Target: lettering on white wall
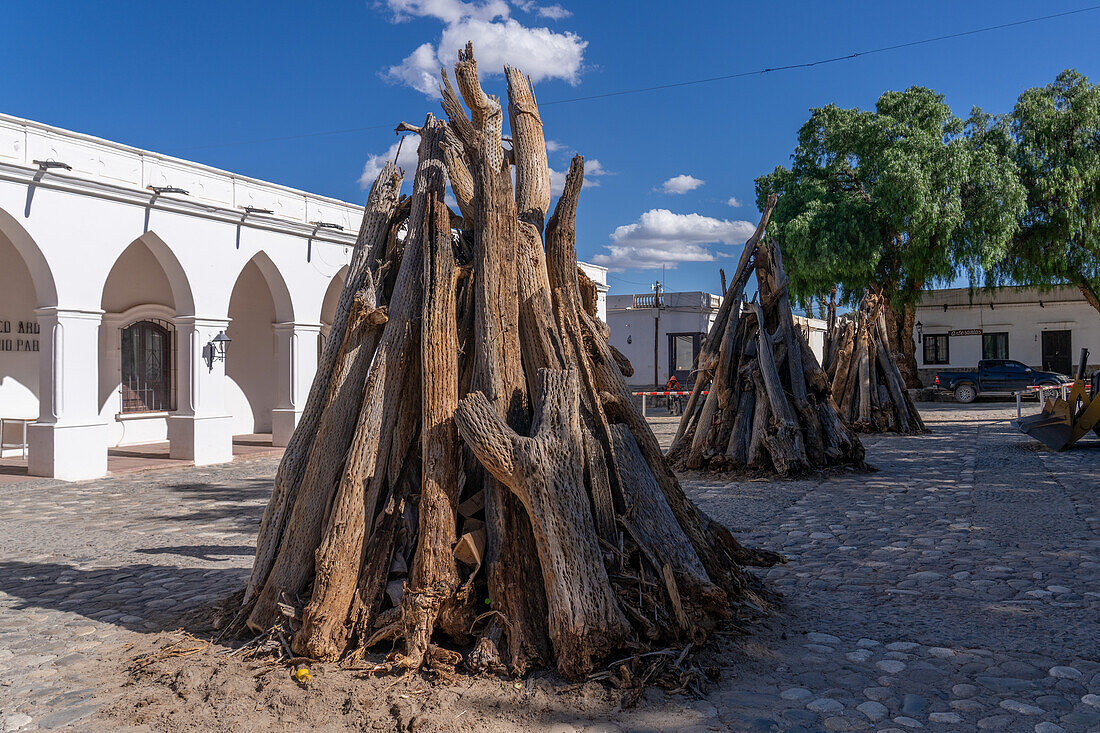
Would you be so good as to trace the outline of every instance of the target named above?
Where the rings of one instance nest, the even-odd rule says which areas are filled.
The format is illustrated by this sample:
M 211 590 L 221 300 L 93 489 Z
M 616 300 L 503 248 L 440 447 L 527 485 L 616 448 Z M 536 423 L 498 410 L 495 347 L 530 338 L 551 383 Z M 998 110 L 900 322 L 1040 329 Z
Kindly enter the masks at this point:
M 0 320 L 0 352 L 38 352 L 40 327 L 36 321 L 22 321 Z
M 949 336 L 954 337 L 958 336 L 979 335 L 983 334 L 983 328 L 972 328 L 970 329 L 958 329 L 949 331 Z

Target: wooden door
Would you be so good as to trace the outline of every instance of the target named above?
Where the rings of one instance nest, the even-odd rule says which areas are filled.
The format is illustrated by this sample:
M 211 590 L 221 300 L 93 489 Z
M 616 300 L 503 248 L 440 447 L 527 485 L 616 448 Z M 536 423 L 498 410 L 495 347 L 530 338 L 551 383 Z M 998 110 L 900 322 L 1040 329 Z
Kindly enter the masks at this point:
M 1055 372 L 1072 377 L 1072 367 L 1071 350 L 1072 346 L 1071 331 L 1066 330 L 1062 331 L 1042 331 L 1042 370 Z

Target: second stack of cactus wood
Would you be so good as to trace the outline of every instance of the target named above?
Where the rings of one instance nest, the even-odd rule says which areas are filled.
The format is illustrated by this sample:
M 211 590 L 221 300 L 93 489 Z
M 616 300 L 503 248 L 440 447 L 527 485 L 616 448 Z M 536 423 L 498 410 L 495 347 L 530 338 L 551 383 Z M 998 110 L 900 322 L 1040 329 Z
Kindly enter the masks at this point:
M 860 441 L 842 419 L 832 399 L 830 381 L 809 346 L 805 332 L 794 322 L 780 248 L 763 236 L 776 200 L 774 194 L 768 201 L 756 231 L 748 241 L 696 363 L 694 384 L 668 457 L 674 463 L 690 469 L 741 470 L 760 474 L 796 475 L 817 468 L 864 465 L 864 450 Z M 749 301 L 744 293 L 752 275 L 756 276 L 758 295 Z

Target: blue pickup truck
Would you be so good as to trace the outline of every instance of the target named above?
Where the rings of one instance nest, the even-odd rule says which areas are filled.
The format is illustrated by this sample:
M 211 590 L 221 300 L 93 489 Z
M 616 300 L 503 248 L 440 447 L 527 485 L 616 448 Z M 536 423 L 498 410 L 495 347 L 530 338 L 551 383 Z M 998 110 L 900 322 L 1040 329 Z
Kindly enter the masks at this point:
M 972 403 L 979 394 L 1007 394 L 1033 385 L 1054 386 L 1069 381 L 1069 377 L 1057 373 L 1037 371 L 1018 361 L 1002 359 L 986 359 L 979 361 L 977 370 L 939 372 L 935 377 L 935 387 L 940 390 L 953 392 L 956 401 L 960 403 Z

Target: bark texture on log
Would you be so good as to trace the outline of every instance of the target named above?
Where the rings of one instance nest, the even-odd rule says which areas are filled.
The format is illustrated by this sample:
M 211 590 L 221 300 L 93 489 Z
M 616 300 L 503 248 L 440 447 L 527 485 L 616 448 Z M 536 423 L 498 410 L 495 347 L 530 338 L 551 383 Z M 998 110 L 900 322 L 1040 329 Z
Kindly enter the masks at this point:
M 406 237 L 388 310 L 389 318 L 377 348 L 370 372 L 365 382 L 363 403 L 345 468 L 315 560 L 317 567 L 311 599 L 304 609 L 302 627 L 294 637 L 295 652 L 323 659 L 334 659 L 344 652 L 355 620 L 349 617 L 357 587 L 360 569 L 379 497 L 386 495 L 388 461 L 403 405 L 405 375 L 411 358 L 419 359 L 419 347 L 413 356 L 412 323 L 421 317 L 423 229 L 429 180 L 444 175 L 435 120 L 430 116 L 420 135 L 420 160 L 414 181 L 414 192 Z M 249 623 L 254 628 L 262 628 L 270 619 L 251 617 Z
M 405 635 L 405 649 L 400 664 L 416 670 L 423 663 L 437 619 L 444 605 L 466 605 L 457 592 L 460 580 L 455 556 L 457 508 L 461 455 L 454 414 L 458 404 L 458 347 L 456 317 L 456 273 L 449 213 L 444 202 L 443 180 L 433 180 L 429 190 L 423 267 L 424 289 L 421 334 L 421 361 L 423 388 L 421 407 L 421 454 L 422 464 L 419 506 L 418 547 L 401 605 Z
M 688 499 L 646 422 L 633 410 L 624 378 L 633 368 L 608 342 L 609 328 L 596 316 L 597 289 L 576 265 L 575 218 L 583 181 L 583 157 L 575 157 L 553 216 L 546 220 L 550 196 L 545 134 L 528 77 L 506 68 L 512 150 L 502 147 L 504 109 L 481 88 L 472 48 L 467 45 L 454 68 L 455 86 L 444 71 L 440 86 L 447 122 L 428 116 L 422 127 L 401 123 L 397 131 L 419 134 L 418 161 L 410 197 L 396 198 L 402 175 L 390 164 L 372 188 L 349 279 L 308 407 L 280 469 L 265 518 L 246 600 L 237 615 L 253 632 L 285 636 L 294 655 L 354 664 L 375 644 L 396 645 L 388 659 L 393 669 L 421 670 L 446 678 L 458 663 L 473 672 L 506 670 L 517 676 L 536 666 L 551 665 L 567 678 L 580 680 L 624 652 L 636 674 L 648 650 L 695 648 L 729 616 L 760 616 L 772 596 L 745 566 L 769 566 L 784 559 L 771 552 L 748 549 Z M 708 346 L 718 392 L 710 402 L 714 423 L 699 433 L 705 460 L 737 440 L 746 453 L 751 414 L 739 421 L 724 412 L 754 396 L 745 360 L 755 353 L 757 337 L 741 333 L 747 317 L 727 305 L 723 329 L 736 340 Z M 810 391 L 828 388 L 824 376 L 805 365 Z M 733 282 L 741 300 L 751 255 Z M 443 204 L 448 181 L 462 217 Z M 673 687 L 687 684 L 669 670 Z M 790 338 L 784 353 L 800 354 Z
M 559 672 L 568 679 L 581 679 L 625 638 L 628 626 L 618 608 L 602 560 L 582 476 L 582 453 L 577 376 L 575 371 L 557 372 L 543 369 L 539 374 L 539 397 L 531 437 L 522 437 L 509 428 L 480 392 L 465 398 L 454 415 L 462 436 L 482 464 L 520 499 L 533 524 L 549 611 L 549 629 Z
M 329 384 L 329 391 L 304 475 L 274 564 L 252 613 L 259 619 L 271 620 L 275 617 L 277 605 L 283 597 L 298 598 L 313 575 L 314 556 L 354 432 L 362 399 L 362 386 L 372 359 L 379 326 L 386 322 L 385 308 L 376 308 L 376 296 L 372 278 L 368 270 L 363 289 L 357 294 L 344 339 Z
M 244 594 L 244 604 L 248 604 L 265 583 L 281 541 L 287 516 L 295 501 L 329 390 L 329 385 L 355 294 L 363 285 L 367 274 L 376 267 L 392 225 L 392 216 L 396 208 L 403 175 L 395 165 L 388 162 L 372 185 L 364 211 L 363 219 L 353 251 L 351 264 L 336 307 L 328 337 L 322 350 L 306 404 L 297 426 L 284 451 L 275 480 L 272 498 L 264 512 L 257 540 L 256 560 Z

